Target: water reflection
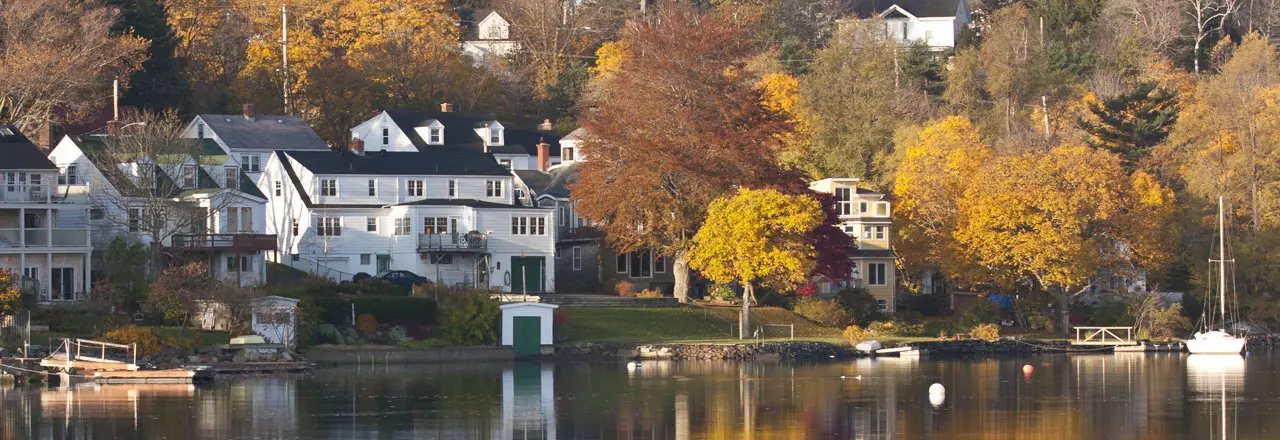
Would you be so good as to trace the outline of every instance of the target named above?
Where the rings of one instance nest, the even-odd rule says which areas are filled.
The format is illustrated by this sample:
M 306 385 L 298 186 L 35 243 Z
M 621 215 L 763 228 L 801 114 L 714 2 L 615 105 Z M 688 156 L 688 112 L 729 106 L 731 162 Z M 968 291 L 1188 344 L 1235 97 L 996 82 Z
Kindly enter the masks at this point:
M 640 370 L 628 371 L 622 363 L 536 363 L 320 369 L 311 375 L 223 380 L 211 387 L 110 385 L 51 389 L 26 386 L 0 390 L 0 439 L 159 438 L 530 439 L 762 439 L 789 438 L 886 439 L 1256 439 L 1280 429 L 1280 409 L 1265 404 L 1280 397 L 1271 375 L 1246 373 L 1272 370 L 1280 364 L 1269 352 L 1249 358 L 1206 359 L 1175 354 L 1067 355 L 975 360 L 865 359 L 850 362 L 807 364 L 704 362 L 646 362 Z M 946 385 L 946 401 L 937 407 L 930 403 L 928 388 L 933 382 Z

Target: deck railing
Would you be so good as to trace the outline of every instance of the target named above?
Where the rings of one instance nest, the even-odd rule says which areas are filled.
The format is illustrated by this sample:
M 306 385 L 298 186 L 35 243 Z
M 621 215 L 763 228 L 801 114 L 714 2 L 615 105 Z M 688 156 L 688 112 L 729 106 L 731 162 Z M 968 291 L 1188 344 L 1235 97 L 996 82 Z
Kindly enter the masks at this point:
M 487 234 L 478 233 L 456 234 L 420 234 L 418 237 L 418 247 L 420 252 L 445 251 L 456 251 L 485 252 L 487 249 Z
M 12 228 L 0 229 L 0 249 L 6 248 L 29 247 L 89 247 L 89 229 L 57 228 L 53 229 L 37 228 L 18 229 Z
M 174 235 L 171 239 L 170 249 L 199 251 L 212 250 L 239 251 L 264 251 L 275 250 L 277 245 L 276 236 L 271 234 L 193 234 L 189 235 Z
M 1133 338 L 1133 327 L 1099 327 L 1079 326 L 1075 328 L 1075 338 L 1072 342 L 1073 345 L 1132 345 L 1138 343 Z

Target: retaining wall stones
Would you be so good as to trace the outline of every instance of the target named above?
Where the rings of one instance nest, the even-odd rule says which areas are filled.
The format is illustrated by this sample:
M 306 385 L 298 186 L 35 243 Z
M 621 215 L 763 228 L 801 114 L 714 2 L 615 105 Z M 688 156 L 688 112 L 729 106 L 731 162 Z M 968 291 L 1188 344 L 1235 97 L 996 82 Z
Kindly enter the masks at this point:
M 515 358 L 514 351 L 509 347 L 460 347 L 438 348 L 418 348 L 410 349 L 386 347 L 346 348 L 313 347 L 303 350 L 302 354 L 313 362 L 323 364 L 353 364 L 362 363 L 385 364 L 441 363 L 454 362 L 476 362 L 509 361 Z

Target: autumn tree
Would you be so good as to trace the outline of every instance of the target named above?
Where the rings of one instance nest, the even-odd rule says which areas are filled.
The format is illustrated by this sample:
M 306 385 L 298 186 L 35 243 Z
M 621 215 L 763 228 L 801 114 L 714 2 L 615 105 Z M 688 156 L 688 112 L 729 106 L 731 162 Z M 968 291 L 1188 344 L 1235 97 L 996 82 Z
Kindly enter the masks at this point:
M 185 328 L 200 311 L 203 301 L 209 300 L 217 288 L 215 280 L 208 274 L 208 263 L 194 262 L 184 265 L 167 268 L 161 272 L 152 286 L 148 295 L 147 304 L 154 312 L 160 314 L 166 322 Z
M 8 269 L 0 268 L 0 316 L 11 316 L 16 314 L 21 305 L 21 290 L 19 286 L 19 278 L 14 272 Z
M 775 190 L 755 190 L 744 188 L 731 195 L 718 199 L 711 203 L 705 224 L 698 230 L 689 253 L 689 265 L 711 280 L 720 283 L 738 282 L 743 288 L 743 306 L 739 332 L 740 338 L 747 338 L 750 333 L 749 316 L 756 286 L 785 290 L 805 281 L 813 268 L 815 253 L 807 234 L 821 224 L 824 218 L 822 208 L 815 199 L 803 195 L 789 196 Z
M 590 55 L 603 41 L 601 37 L 619 28 L 624 21 L 636 12 L 635 2 L 619 0 L 603 0 L 589 3 L 569 2 L 558 0 L 493 0 L 492 7 L 511 23 L 511 39 L 520 43 L 520 52 L 514 57 L 530 68 L 535 98 L 546 99 L 562 74 L 571 66 L 575 58 Z
M 1027 113 L 1053 83 L 1049 61 L 1043 44 L 1037 35 L 1037 26 L 1029 10 L 1020 4 L 1015 4 L 997 11 L 991 19 L 991 30 L 985 35 L 979 50 L 978 57 L 981 61 L 981 69 L 985 74 L 982 84 L 994 107 L 995 113 L 1006 134 L 1012 132 Z
M 1088 107 L 1097 122 L 1081 121 L 1081 125 L 1093 138 L 1091 144 L 1120 155 L 1127 169 L 1134 169 L 1153 147 L 1165 140 L 1177 119 L 1179 102 L 1173 92 L 1159 88 L 1155 82 L 1147 81 L 1135 85 L 1127 94 L 1108 99 L 1100 103 L 1093 103 Z
M 752 24 L 749 16 L 734 15 L 731 9 L 718 8 L 704 16 L 685 4 L 673 4 L 661 8 L 651 20 L 631 22 L 622 33 L 630 54 L 598 84 L 598 96 L 582 120 L 584 128 L 593 135 L 583 143 L 583 154 L 593 159 L 584 163 L 578 182 L 571 187 L 581 213 L 601 226 L 610 244 L 622 253 L 644 248 L 674 259 L 675 295 L 682 300 L 688 297 L 688 251 L 712 201 L 740 187 L 763 187 L 781 185 L 802 190 L 802 180 L 783 171 L 777 165 L 778 135 L 786 128 L 784 119 L 762 107 L 760 93 L 741 77 L 743 62 L 755 52 L 755 42 L 749 37 Z
M 130 34 L 117 34 L 111 31 L 117 19 L 117 12 L 98 1 L 25 0 L 0 2 L 0 119 L 16 124 L 23 130 L 34 129 L 51 120 L 56 123 L 80 122 L 109 102 L 111 79 L 127 76 L 146 58 L 147 41 Z

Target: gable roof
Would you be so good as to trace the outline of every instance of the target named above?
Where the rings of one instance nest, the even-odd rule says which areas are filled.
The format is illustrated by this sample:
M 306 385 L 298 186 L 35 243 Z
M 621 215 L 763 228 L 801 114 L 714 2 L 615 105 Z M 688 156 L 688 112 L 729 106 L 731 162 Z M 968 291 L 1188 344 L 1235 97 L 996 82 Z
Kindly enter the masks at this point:
M 580 169 L 578 166 L 558 166 L 545 172 L 537 170 L 517 170 L 513 171 L 529 189 L 537 195 L 547 195 L 563 199 L 568 199 L 570 195 L 568 185 L 576 182 L 578 173 Z
M 148 189 L 139 188 L 125 173 L 121 172 L 115 158 L 106 153 L 106 144 L 107 136 L 89 135 L 81 136 L 68 136 L 81 150 L 85 158 L 91 162 L 102 176 L 119 192 L 127 196 L 143 196 L 142 191 L 151 191 L 150 196 L 169 198 L 179 198 L 204 193 L 211 193 L 223 189 L 218 180 L 209 175 L 203 166 L 196 166 L 197 180 L 196 188 L 180 188 L 159 165 L 149 164 L 155 183 Z M 222 157 L 225 162 L 225 152 L 211 139 L 201 139 L 196 162 L 204 164 L 204 157 Z M 239 191 L 244 194 L 266 199 L 244 172 L 240 171 Z M 179 155 L 166 155 L 174 157 Z M 167 189 L 167 193 L 161 193 Z
M 315 174 L 360 175 L 454 175 L 509 176 L 511 172 L 498 163 L 491 154 L 466 151 L 396 152 L 370 152 L 364 155 L 357 155 L 344 150 L 333 152 L 303 151 L 284 152 L 287 156 Z
M 490 115 L 449 112 L 395 109 L 384 111 L 410 140 L 419 151 L 427 151 L 445 149 L 460 149 L 481 152 L 485 150 L 484 139 L 473 130 L 486 126 L 497 119 Z M 537 144 L 541 141 L 552 145 L 549 152 L 552 157 L 559 157 L 559 136 L 552 133 L 509 127 L 504 124 L 504 146 L 489 147 L 489 152 L 496 154 L 524 154 L 537 157 Z M 444 145 L 430 145 L 418 135 L 415 128 L 428 126 L 432 121 L 437 121 L 444 126 Z
M 248 119 L 243 115 L 199 114 L 199 118 L 206 124 L 207 128 L 216 134 L 230 150 L 312 150 L 327 151 L 329 147 L 303 119 L 292 116 L 266 115 Z
M 57 170 L 56 165 L 50 161 L 44 152 L 27 138 L 15 127 L 7 125 L 0 125 L 0 157 L 4 157 L 0 162 L 0 169 L 7 170 Z
M 852 0 L 852 12 L 859 18 L 869 18 L 884 12 L 895 5 L 918 18 L 931 18 L 952 17 L 956 16 L 961 0 Z

